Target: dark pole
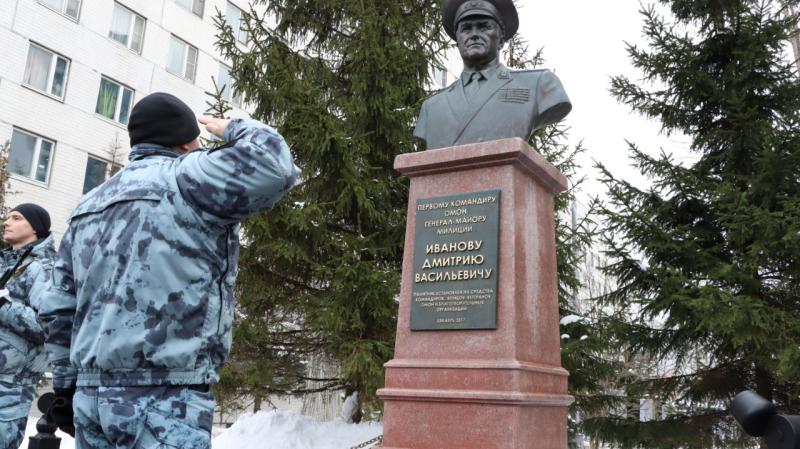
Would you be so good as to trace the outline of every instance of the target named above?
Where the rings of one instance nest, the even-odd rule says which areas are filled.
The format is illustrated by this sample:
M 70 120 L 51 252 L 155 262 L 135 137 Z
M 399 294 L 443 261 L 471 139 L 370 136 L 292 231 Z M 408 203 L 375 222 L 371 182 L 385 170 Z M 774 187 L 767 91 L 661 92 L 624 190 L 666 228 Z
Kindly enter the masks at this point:
M 36 424 L 37 434 L 29 438 L 28 449 L 60 449 L 61 438 L 57 437 L 55 434 L 57 426 L 49 420 L 49 409 L 55 399 L 54 393 L 46 393 L 37 401 L 37 407 L 43 414 Z

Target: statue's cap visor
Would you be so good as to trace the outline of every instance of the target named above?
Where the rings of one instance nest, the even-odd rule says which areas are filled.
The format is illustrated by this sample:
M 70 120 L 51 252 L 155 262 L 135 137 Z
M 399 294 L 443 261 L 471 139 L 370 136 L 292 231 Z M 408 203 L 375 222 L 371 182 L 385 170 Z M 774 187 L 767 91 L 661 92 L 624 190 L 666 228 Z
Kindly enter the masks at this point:
M 447 34 L 454 40 L 456 39 L 456 26 L 460 20 L 472 16 L 481 16 L 492 17 L 503 25 L 504 31 L 504 40 L 508 40 L 516 34 L 519 26 L 519 20 L 516 8 L 511 0 L 445 0 L 443 4 L 442 15 L 442 24 Z

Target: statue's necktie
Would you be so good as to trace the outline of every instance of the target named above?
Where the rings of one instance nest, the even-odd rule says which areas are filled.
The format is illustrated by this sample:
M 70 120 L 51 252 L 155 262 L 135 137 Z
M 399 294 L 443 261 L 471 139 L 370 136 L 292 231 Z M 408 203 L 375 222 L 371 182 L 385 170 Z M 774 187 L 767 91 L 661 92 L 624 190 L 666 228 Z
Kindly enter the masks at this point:
M 469 80 L 465 87 L 465 95 L 468 101 L 472 102 L 479 90 L 484 79 L 483 75 L 479 72 L 473 72 L 471 75 Z

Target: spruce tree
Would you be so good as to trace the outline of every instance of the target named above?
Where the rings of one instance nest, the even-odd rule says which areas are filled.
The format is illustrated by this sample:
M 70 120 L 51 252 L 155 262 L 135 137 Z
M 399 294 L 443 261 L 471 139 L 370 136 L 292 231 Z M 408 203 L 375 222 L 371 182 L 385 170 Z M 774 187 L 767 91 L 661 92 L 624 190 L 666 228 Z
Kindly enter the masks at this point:
M 578 157 L 586 151 L 582 142 L 570 146 L 568 126 L 563 122 L 538 130 L 529 140 L 529 144 L 569 179 L 569 189 L 555 197 L 554 209 L 555 219 L 559 314 L 564 319 L 561 328 L 563 337 L 561 342 L 562 364 L 569 372 L 569 394 L 576 398 L 570 409 L 569 432 L 570 447 L 576 447 L 581 429 L 582 417 L 598 413 L 606 404 L 604 388 L 608 381 L 618 370 L 618 364 L 608 356 L 610 349 L 606 333 L 600 324 L 599 316 L 592 311 L 591 296 L 594 291 L 587 285 L 593 281 L 594 267 L 585 270 L 587 259 L 591 257 L 597 233 L 595 223 L 598 201 L 593 198 L 587 198 L 578 218 L 573 209 L 582 193 L 585 177 L 578 177 Z M 505 64 L 512 69 L 536 69 L 545 65 L 542 48 L 532 53 L 525 38 L 517 34 L 505 45 Z
M 9 158 L 11 146 L 10 140 L 0 144 L 0 216 L 5 217 L 8 208 L 6 205 L 6 201 L 9 196 L 13 195 L 17 192 L 11 190 L 11 180 L 9 166 Z
M 389 2 L 362 2 L 350 0 L 272 0 L 255 3 L 266 5 L 266 14 L 252 9 L 242 22 L 250 37 L 249 50 L 240 45 L 220 14 L 217 18 L 219 49 L 230 62 L 235 87 L 255 110 L 253 117 L 274 126 L 286 139 L 303 173 L 301 183 L 267 215 L 257 216 L 244 223 L 233 353 L 218 392 L 228 398 L 240 394 L 261 397 L 341 388 L 346 395 L 357 391 L 360 404 L 355 419 L 380 406 L 374 392 L 383 385 L 383 363 L 390 359 L 393 351 L 409 183 L 393 169 L 394 156 L 418 150 L 412 136 L 413 124 L 430 81 L 429 76 L 446 41 L 440 30 L 440 6 L 437 0 L 397 0 Z M 335 368 L 324 375 L 310 376 L 308 361 L 323 359 Z
M 18 193 L 11 190 L 9 164 L 10 140 L 0 144 L 0 216 L 4 222 L 9 208 L 6 206 L 6 202 L 9 196 Z M 8 245 L 3 239 L 0 243 L 0 250 L 6 249 Z
M 618 289 L 603 298 L 603 305 L 616 312 L 616 339 L 631 371 L 612 385 L 621 401 L 605 416 L 588 422 L 592 435 L 622 448 L 715 448 L 754 447 L 758 443 L 742 435 L 728 413 L 729 402 L 737 392 L 752 388 L 787 412 L 800 413 L 800 240 L 800 89 L 794 64 L 784 53 L 790 37 L 796 31 L 797 17 L 790 10 L 798 1 L 760 0 L 662 0 L 642 11 L 648 47 L 628 46 L 631 62 L 644 75 L 640 84 L 621 76 L 612 79 L 612 95 L 638 113 L 661 122 L 665 134 L 687 135 L 695 160 L 681 163 L 669 155 L 629 143 L 628 152 L 638 170 L 652 182 L 651 187 L 639 187 L 599 164 L 609 197 L 601 213 L 607 226 L 604 239 L 611 262 L 606 269 L 618 282 Z M 659 403 L 652 421 L 640 422 L 637 410 L 640 397 Z

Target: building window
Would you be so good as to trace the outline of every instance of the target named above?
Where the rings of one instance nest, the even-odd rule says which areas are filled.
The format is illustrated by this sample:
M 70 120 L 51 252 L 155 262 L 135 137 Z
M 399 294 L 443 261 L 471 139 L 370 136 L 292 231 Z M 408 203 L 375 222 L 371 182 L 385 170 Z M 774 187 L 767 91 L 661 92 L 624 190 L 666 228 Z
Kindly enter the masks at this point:
M 23 83 L 35 89 L 50 95 L 63 99 L 65 91 L 65 87 L 69 66 L 69 60 L 57 54 L 43 48 L 35 44 L 31 43 L 29 49 Z
M 145 28 L 145 19 L 139 15 L 119 4 L 115 2 L 111 27 L 109 31 L 109 37 L 136 52 L 141 54 L 143 44 Z
M 9 172 L 13 173 L 45 183 L 47 182 L 49 174 L 49 169 L 55 144 L 53 141 L 14 128 L 12 133 L 11 146 L 8 161 Z
M 39 0 L 39 2 L 62 14 L 66 15 L 76 20 L 78 19 L 81 4 L 81 0 Z
M 171 37 L 167 65 L 167 69 L 169 72 L 187 79 L 194 82 L 196 70 L 198 53 L 197 48 L 172 35 Z
M 133 98 L 133 90 L 106 78 L 102 78 L 96 107 L 96 113 L 125 125 L 128 123 L 129 115 Z
M 240 92 L 236 91 L 235 84 L 230 76 L 229 69 L 226 65 L 220 63 L 219 75 L 217 79 L 217 89 L 222 92 L 222 96 L 226 101 L 231 102 L 234 106 L 242 108 L 242 96 Z
M 84 194 L 97 187 L 107 180 L 111 176 L 119 170 L 119 166 L 97 158 L 89 156 L 87 160 L 83 189 L 83 194 Z
M 227 2 L 226 21 L 227 23 L 232 29 L 233 34 L 240 43 L 247 44 L 248 40 L 248 33 L 245 27 L 244 22 L 243 11 L 232 3 Z
M 177 4 L 178 4 L 191 11 L 196 15 L 202 18 L 203 16 L 205 0 L 175 0 Z

